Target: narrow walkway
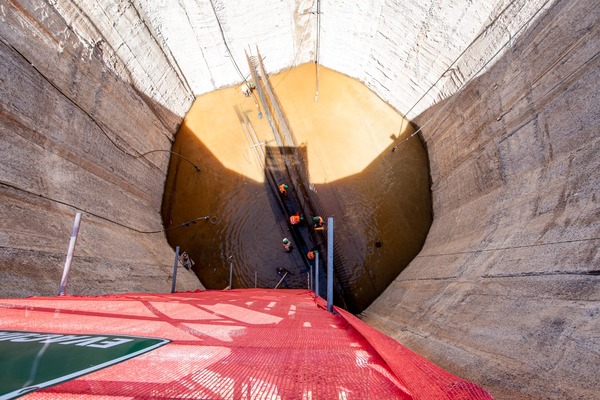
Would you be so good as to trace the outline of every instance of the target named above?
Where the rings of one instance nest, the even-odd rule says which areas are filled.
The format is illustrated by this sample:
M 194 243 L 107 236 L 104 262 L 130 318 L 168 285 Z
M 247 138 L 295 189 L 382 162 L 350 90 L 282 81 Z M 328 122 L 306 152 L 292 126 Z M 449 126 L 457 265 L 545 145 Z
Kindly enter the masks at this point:
M 183 398 L 206 399 L 397 399 L 490 398 L 485 391 L 442 370 L 411 352 L 344 311 L 334 316 L 323 309 L 323 301 L 306 290 L 243 289 L 228 291 L 211 291 L 169 294 L 129 294 L 98 297 L 59 297 L 16 299 L 0 299 L 0 331 L 25 331 L 80 335 L 84 334 L 127 335 L 169 339 L 170 343 L 120 363 L 26 395 L 27 399 L 66 398 Z M 403 362 L 407 377 L 398 376 L 397 361 Z M 375 349 L 383 343 L 386 354 L 382 357 Z M 13 361 L 1 359 L 0 371 L 5 370 L 3 363 Z M 60 346 L 59 342 L 44 346 Z

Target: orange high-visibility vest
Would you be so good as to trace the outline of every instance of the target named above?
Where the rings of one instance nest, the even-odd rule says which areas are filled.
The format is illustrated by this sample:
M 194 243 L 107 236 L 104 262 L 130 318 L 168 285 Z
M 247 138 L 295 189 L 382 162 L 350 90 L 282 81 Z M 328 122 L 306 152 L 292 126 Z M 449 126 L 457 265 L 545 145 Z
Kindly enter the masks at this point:
M 296 215 L 294 215 L 290 217 L 290 223 L 293 225 L 297 224 L 301 221 L 300 216 Z

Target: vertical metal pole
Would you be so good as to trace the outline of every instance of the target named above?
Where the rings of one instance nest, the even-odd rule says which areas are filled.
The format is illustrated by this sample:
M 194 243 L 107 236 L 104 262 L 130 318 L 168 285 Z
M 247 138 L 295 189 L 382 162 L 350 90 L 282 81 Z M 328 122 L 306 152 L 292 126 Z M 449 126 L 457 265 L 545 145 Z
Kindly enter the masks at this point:
M 255 271 L 254 282 L 254 287 L 257 288 L 257 271 Z
M 328 257 L 327 264 L 327 308 L 329 312 L 333 312 L 333 248 L 333 234 L 334 226 L 332 217 L 329 217 L 328 219 L 327 232 L 328 230 L 327 257 Z
M 58 295 L 61 296 L 65 295 L 65 292 L 71 263 L 76 242 L 81 218 L 81 213 L 77 212 L 76 214 L 69 245 L 66 259 L 64 267 L 63 272 L 62 278 L 60 283 Z
M 229 288 L 231 291 L 232 287 L 232 278 L 233 268 L 233 264 L 234 263 L 230 262 L 230 266 L 229 283 Z
M 317 102 L 318 98 L 319 86 L 319 63 L 320 41 L 320 0 L 317 0 L 316 17 L 316 26 L 317 24 L 316 30 L 315 53 L 316 77 L 316 85 L 314 101 Z
M 319 253 L 317 250 L 315 253 L 315 262 L 316 260 L 315 269 L 315 293 L 316 297 L 319 297 Z
M 180 247 L 176 245 L 175 257 L 174 262 L 174 266 L 172 282 L 171 293 L 175 292 L 176 281 L 177 275 L 177 271 L 179 259 L 179 255 Z
M 312 265 L 309 265 L 308 278 L 308 289 L 309 291 L 313 291 L 312 284 L 313 269 Z

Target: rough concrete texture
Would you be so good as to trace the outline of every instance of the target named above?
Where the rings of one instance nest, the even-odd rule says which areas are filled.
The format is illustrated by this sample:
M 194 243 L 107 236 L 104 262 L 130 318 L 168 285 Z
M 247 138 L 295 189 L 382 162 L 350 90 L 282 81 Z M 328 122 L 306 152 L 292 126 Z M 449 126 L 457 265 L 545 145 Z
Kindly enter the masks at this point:
M 512 41 L 554 2 L 549 0 L 498 0 L 473 3 L 450 0 L 429 0 L 423 1 L 379 0 L 367 2 L 292 0 L 276 2 L 236 2 L 234 6 L 223 0 L 133 0 L 109 1 L 55 0 L 49 3 L 32 0 L 9 0 L 6 9 L 25 7 L 32 10 L 34 17 L 56 35 L 55 44 L 47 43 L 59 51 L 65 38 L 80 42 L 81 56 L 100 58 L 107 69 L 157 103 L 180 115 L 186 112 L 192 101 L 191 94 L 198 95 L 241 81 L 249 72 L 244 61 L 246 52 L 254 53 L 257 44 L 270 73 L 317 60 L 326 66 L 362 81 L 385 101 L 412 118 L 436 102 L 450 95 L 479 71 L 495 55 L 504 53 L 504 43 Z M 54 16 L 63 20 L 56 24 L 53 20 Z M 40 28 L 34 24 L 34 32 Z
M 589 3 L 560 1 L 516 42 L 495 66 L 455 96 L 437 104 L 417 118 L 430 155 L 434 216 L 433 224 L 422 252 L 366 312 L 363 320 L 387 332 L 406 345 L 444 367 L 481 384 L 499 399 L 597 399 L 600 392 L 596 366 L 600 365 L 599 319 L 600 305 L 600 245 L 599 202 L 600 179 L 599 90 L 600 70 L 599 11 Z
M 76 211 L 83 213 L 67 294 L 96 294 L 131 291 L 170 291 L 174 251 L 166 244 L 163 232 L 149 233 L 163 228 L 159 213 L 169 153 L 160 152 L 138 157 L 146 151 L 170 148 L 177 124 L 181 117 L 142 94 L 107 68 L 103 59 L 76 36 L 61 15 L 48 5 L 10 2 L 1 6 L 0 43 L 0 122 L 2 167 L 0 171 L 1 246 L 0 257 L 3 296 L 52 295 L 57 293 Z M 178 290 L 192 290 L 202 287 L 193 274 L 184 270 L 179 275 Z
M 88 271 L 72 278 L 71 283 L 83 293 L 138 290 L 161 291 L 167 288 L 172 252 L 161 235 L 139 233 L 162 228 L 158 212 L 167 161 L 165 154 L 153 154 L 141 161 L 133 156 L 155 149 L 169 149 L 176 127 L 195 95 L 240 82 L 247 69 L 237 71 L 233 61 L 242 62 L 244 53 L 259 44 L 270 73 L 317 59 L 326 66 L 360 80 L 391 105 L 415 120 L 429 149 L 435 219 L 423 251 L 365 314 L 366 320 L 452 372 L 481 384 L 499 399 L 597 398 L 600 389 L 596 374 L 600 359 L 599 327 L 599 163 L 599 9 L 597 0 L 457 2 L 453 0 L 349 2 L 323 2 L 317 30 L 316 1 L 258 2 L 192 1 L 51 1 L 3 0 L 0 4 L 0 29 L 1 239 L 3 296 L 55 293 L 75 210 L 85 212 L 76 258 Z

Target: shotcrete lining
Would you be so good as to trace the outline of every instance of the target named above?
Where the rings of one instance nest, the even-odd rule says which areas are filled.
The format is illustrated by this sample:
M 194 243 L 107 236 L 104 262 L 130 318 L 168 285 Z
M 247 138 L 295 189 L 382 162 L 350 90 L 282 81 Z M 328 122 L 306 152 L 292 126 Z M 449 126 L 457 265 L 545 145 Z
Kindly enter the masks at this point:
M 407 7 L 404 3 L 379 1 L 367 8 L 361 3 L 327 2 L 321 12 L 320 63 L 360 80 L 391 105 L 422 125 L 437 114 L 422 131 L 431 156 L 435 221 L 423 254 L 443 254 L 447 257 L 418 257 L 401 277 L 415 279 L 395 282 L 370 313 L 385 316 L 368 320 L 451 370 L 507 397 L 592 398 L 599 390 L 594 368 L 600 350 L 588 333 L 597 331 L 597 275 L 562 275 L 559 270 L 593 272 L 600 261 L 598 250 L 598 80 L 598 10 L 594 1 L 501 1 L 458 5 L 452 0 L 440 0 Z M 81 136 L 80 128 L 95 125 L 90 116 L 117 134 L 120 141 L 148 150 L 166 146 L 194 98 L 176 71 L 179 67 L 195 95 L 239 82 L 206 3 L 135 2 L 120 10 L 80 1 L 33 2 L 24 0 L 4 2 L 0 16 L 1 134 L 9 136 L 16 125 L 48 138 L 57 133 L 62 144 Z M 101 193 L 94 179 L 83 179 L 72 208 L 2 186 L 2 233 L 11 243 L 0 249 L 6 295 L 54 294 L 65 247 L 58 238 L 67 238 L 75 209 L 103 197 L 129 221 L 158 222 L 158 211 L 145 203 L 132 216 L 117 184 L 104 186 Z M 162 237 L 150 238 L 127 232 L 105 221 L 84 215 L 79 249 L 84 272 L 71 282 L 88 294 L 120 290 L 127 276 L 133 289 L 166 290 L 172 256 Z M 265 33 L 269 20 L 285 14 L 289 3 L 279 2 L 268 20 L 236 3 L 235 11 L 216 0 L 236 60 L 241 60 L 248 43 L 259 42 L 274 71 L 314 59 L 315 36 L 308 33 L 313 11 L 307 2 L 298 2 L 298 9 L 309 10 L 305 24 L 277 24 Z M 74 165 L 41 146 L 39 156 L 32 160 L 29 147 L 1 149 L 5 166 L 0 177 L 24 189 L 35 185 L 45 197 L 71 199 L 73 193 L 48 167 L 68 171 Z M 131 161 L 102 138 L 89 148 L 77 148 L 78 156 L 100 165 L 97 157 L 107 153 L 113 166 L 131 166 Z M 164 176 L 147 164 L 135 172 L 136 185 L 158 203 Z M 72 108 L 62 103 L 63 111 L 46 107 L 63 91 L 88 114 L 83 122 L 55 117 Z M 505 50 L 456 96 L 450 96 L 505 43 Z M 182 7 L 196 35 L 187 42 L 179 43 Z M 36 71 L 52 82 L 41 90 L 23 78 Z M 447 282 L 441 278 L 446 272 L 468 274 L 463 282 Z M 516 242 L 534 243 L 540 238 L 557 245 L 514 248 Z M 10 64 L 13 54 L 7 45 L 21 53 L 26 61 Z M 128 256 L 126 263 L 113 261 L 115 247 Z M 143 47 L 123 45 L 124 38 L 147 45 Z M 151 158 L 156 165 L 166 165 L 166 159 L 160 155 Z M 180 11 L 164 14 L 167 3 Z M 418 101 L 440 76 L 435 89 Z M 85 133 L 103 138 L 97 128 Z M 12 163 L 16 158 L 31 159 L 29 163 Z M 499 277 L 481 279 L 492 271 Z M 539 17 L 524 25 L 541 8 Z M 130 175 L 114 169 L 121 179 Z M 457 64 L 448 67 L 467 48 Z M 402 326 L 386 326 L 387 319 Z M 546 293 L 556 293 L 560 302 Z

